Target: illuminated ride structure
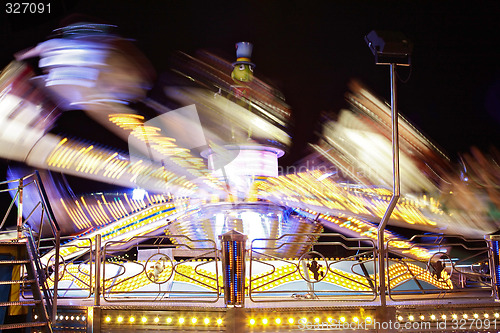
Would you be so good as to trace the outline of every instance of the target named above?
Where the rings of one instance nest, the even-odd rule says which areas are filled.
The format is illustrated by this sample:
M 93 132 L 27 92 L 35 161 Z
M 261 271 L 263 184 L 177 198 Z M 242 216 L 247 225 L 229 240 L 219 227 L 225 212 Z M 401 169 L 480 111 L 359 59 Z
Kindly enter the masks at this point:
M 463 324 L 471 331 L 490 331 L 500 324 L 498 253 L 497 225 L 484 208 L 485 196 L 471 207 L 464 204 L 471 196 L 453 196 L 453 189 L 462 189 L 446 156 L 396 111 L 394 90 L 390 107 L 354 81 L 346 98 L 352 108 L 341 111 L 336 119 L 325 117 L 321 139 L 311 146 L 312 154 L 284 172 L 279 172 L 278 159 L 291 144 L 287 129 L 291 114 L 280 93 L 256 78 L 236 84 L 230 75 L 233 65 L 205 51 L 195 56 L 177 54 L 160 103 L 144 96 L 153 76 L 147 63 L 129 43 L 114 35 L 108 26 L 86 24 L 66 27 L 59 35 L 22 54 L 0 74 L 0 152 L 3 158 L 19 162 L 22 167 L 11 167 L 1 189 L 13 197 L 1 226 L 13 214 L 18 226 L 12 239 L 0 240 L 1 265 L 11 276 L 0 285 L 11 285 L 11 296 L 4 292 L 0 304 L 10 315 L 28 312 L 26 322 L 1 325 L 2 330 L 25 328 L 33 331 L 98 332 L 152 331 L 262 332 L 340 329 L 359 331 L 453 331 Z M 126 153 L 78 138 L 68 138 L 49 132 L 60 113 L 82 110 L 114 134 L 128 141 L 130 152 Z M 75 195 L 63 175 L 75 176 L 126 189 Z M 39 55 L 43 75 L 38 77 L 20 60 Z M 392 159 L 400 164 L 401 190 L 390 168 Z M 391 158 L 391 148 L 395 143 L 401 158 Z M 391 61 L 391 79 L 393 86 L 396 62 Z M 149 112 L 139 112 L 134 107 L 140 102 Z M 390 128 L 399 121 L 399 136 Z M 41 170 L 27 176 L 27 167 Z M 498 177 L 494 164 L 488 173 Z

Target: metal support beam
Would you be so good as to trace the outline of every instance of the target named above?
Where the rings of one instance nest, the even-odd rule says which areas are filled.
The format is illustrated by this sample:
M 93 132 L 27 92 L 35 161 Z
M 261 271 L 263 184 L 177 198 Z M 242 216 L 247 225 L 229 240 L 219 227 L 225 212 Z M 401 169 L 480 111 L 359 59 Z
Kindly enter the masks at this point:
M 23 189 L 24 185 L 23 182 L 23 178 L 19 178 L 18 189 L 18 201 L 17 206 L 18 210 L 17 215 L 17 238 L 18 240 L 22 238 L 23 237 L 22 233 L 23 223 Z
M 400 197 L 400 185 L 399 162 L 399 146 L 398 123 L 397 97 L 396 86 L 396 68 L 397 64 L 391 62 L 390 67 L 391 93 L 391 107 L 392 129 L 392 147 L 393 169 L 393 193 L 387 209 L 378 227 L 378 250 L 379 256 L 378 260 L 379 276 L 379 283 L 380 303 L 383 313 L 386 306 L 385 262 L 384 262 L 386 254 L 384 232 L 390 217 Z
M 94 298 L 94 306 L 100 306 L 101 288 L 100 284 L 101 278 L 100 280 L 101 274 L 101 234 L 97 234 L 96 236 L 95 253 L 95 271 Z

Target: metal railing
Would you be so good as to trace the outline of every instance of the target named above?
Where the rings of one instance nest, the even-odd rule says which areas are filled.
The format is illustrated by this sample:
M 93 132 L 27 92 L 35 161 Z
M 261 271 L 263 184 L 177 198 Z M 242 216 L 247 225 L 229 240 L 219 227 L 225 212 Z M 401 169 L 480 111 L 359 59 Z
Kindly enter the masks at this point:
M 410 294 L 416 299 L 460 298 L 485 297 L 494 297 L 494 282 L 492 278 L 492 270 L 490 264 L 490 253 L 487 240 L 467 239 L 461 236 L 425 235 L 416 235 L 409 239 L 411 246 L 404 247 L 395 239 L 387 241 L 388 253 L 395 254 L 391 257 L 385 255 L 387 287 L 389 297 L 394 301 L 407 301 Z M 412 249 L 419 248 L 420 256 L 416 256 Z M 423 255 L 422 249 L 427 250 L 427 255 Z
M 55 321 L 57 313 L 57 290 L 58 286 L 57 279 L 50 287 L 45 270 L 44 265 L 40 259 L 41 258 L 39 246 L 43 231 L 47 231 L 52 236 L 53 242 L 53 248 L 56 254 L 54 265 L 55 274 L 58 275 L 59 264 L 60 230 L 52 210 L 39 173 L 36 171 L 34 173 L 15 180 L 0 182 L 0 193 L 10 193 L 13 198 L 0 224 L 0 231 L 2 230 L 9 217 L 15 203 L 17 203 L 16 228 L 16 240 L 26 239 L 28 255 L 32 261 L 36 270 L 38 283 L 42 290 L 43 295 L 47 312 L 51 321 Z M 23 194 L 26 188 L 34 188 L 38 198 L 31 211 L 23 214 Z
M 182 302 L 217 303 L 223 293 L 220 255 L 214 240 L 194 240 L 181 235 L 155 237 L 139 236 L 120 241 L 108 241 L 100 245 L 98 241 L 85 239 L 86 245 L 78 249 L 79 256 L 66 263 L 61 256 L 59 282 L 70 278 L 75 282 L 72 287 L 59 287 L 58 298 L 95 298 L 95 304 L 99 305 L 101 298 L 108 302 Z M 339 234 L 322 233 L 318 239 L 318 234 L 287 234 L 275 239 L 256 239 L 251 242 L 246 263 L 249 272 L 246 283 L 247 295 L 252 302 L 277 302 L 330 300 L 356 302 L 375 302 L 380 297 L 378 267 L 378 252 L 374 241 L 369 238 L 349 238 Z M 395 239 L 387 240 L 387 253 L 384 259 L 386 270 L 382 275 L 386 280 L 388 297 L 393 301 L 426 300 L 445 298 L 493 297 L 495 285 L 491 266 L 491 250 L 486 240 L 469 240 L 460 236 L 417 235 L 404 242 Z M 309 247 L 309 251 L 295 259 L 287 259 L 279 255 L 281 247 L 290 245 L 287 240 L 298 235 L 311 240 L 298 245 Z M 48 260 L 49 281 L 54 283 L 55 271 L 52 260 Z M 79 280 L 80 287 L 77 291 L 85 291 L 85 295 L 72 295 Z M 337 253 L 336 258 L 326 258 L 323 253 Z M 417 259 L 416 252 L 428 254 L 422 259 Z M 132 252 L 140 254 L 137 258 L 125 257 Z M 68 269 L 72 264 L 77 273 L 70 273 Z M 39 251 L 49 251 L 43 246 L 39 246 Z
M 73 236 L 60 237 L 60 251 L 57 285 L 58 283 L 57 294 L 58 299 L 81 298 L 89 298 L 93 295 L 94 273 L 95 268 L 94 259 L 94 243 L 92 239 L 88 238 L 79 238 L 77 244 L 63 244 L 68 240 L 73 240 Z M 52 238 L 45 238 L 39 242 L 38 249 L 51 289 L 55 284 L 55 263 L 56 259 L 53 244 L 55 240 Z M 72 253 L 79 253 L 70 257 L 64 256 L 65 252 Z
M 138 236 L 122 241 L 108 241 L 104 244 L 102 254 L 102 293 L 103 299 L 109 302 L 122 302 L 146 300 L 151 301 L 214 303 L 219 300 L 221 289 L 219 281 L 220 258 L 219 260 L 216 244 L 213 240 L 193 240 L 186 236 L 181 235 L 157 236 L 156 237 Z M 135 261 L 123 254 L 137 250 L 138 257 Z M 181 254 L 175 253 L 180 250 L 188 250 Z M 195 255 L 188 253 L 195 251 Z M 172 239 L 173 244 L 169 244 Z
M 377 282 L 375 278 L 376 268 L 376 247 L 374 241 L 368 238 L 348 238 L 340 234 L 322 233 L 324 234 L 286 234 L 276 239 L 255 239 L 251 242 L 248 293 L 250 299 L 254 302 L 278 302 L 302 300 L 330 300 L 373 301 L 377 296 Z M 282 240 L 288 237 L 297 235 L 308 236 L 315 240 L 318 236 L 325 238 L 332 238 L 333 240 L 322 241 L 318 240 L 302 243 L 310 246 L 310 250 L 302 255 L 297 261 L 277 256 L 280 248 L 289 244 Z M 343 252 L 342 258 L 328 260 L 317 248 L 327 247 L 329 253 L 336 252 Z M 265 244 L 280 244 L 275 246 L 265 245 L 259 247 L 259 242 Z M 321 288 L 316 288 L 317 284 L 321 284 Z M 263 262 L 259 259 L 268 259 Z M 299 288 L 291 286 L 296 284 Z M 281 288 L 276 288 L 279 284 Z

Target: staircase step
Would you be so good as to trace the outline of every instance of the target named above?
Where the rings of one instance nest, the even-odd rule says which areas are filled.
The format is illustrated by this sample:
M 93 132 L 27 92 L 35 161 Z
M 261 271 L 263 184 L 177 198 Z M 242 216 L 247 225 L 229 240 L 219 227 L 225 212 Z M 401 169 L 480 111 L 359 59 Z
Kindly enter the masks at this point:
M 0 246 L 3 245 L 26 245 L 26 239 L 24 238 L 20 239 L 4 239 L 0 240 Z
M 4 281 L 0 281 L 0 285 L 18 284 L 26 284 L 33 283 L 37 280 L 31 279 L 33 280 L 22 280 Z
M 24 260 L 0 260 L 0 264 L 26 264 L 30 262 L 30 260 L 28 259 Z
M 0 332 L 3 330 L 15 329 L 20 328 L 39 327 L 42 327 L 47 326 L 47 322 L 29 322 L 25 323 L 21 323 L 5 324 L 0 325 Z
M 16 301 L 4 302 L 0 302 L 0 306 L 11 306 L 20 305 L 20 306 L 24 305 L 37 304 L 43 302 L 40 300 L 27 300 L 23 301 Z

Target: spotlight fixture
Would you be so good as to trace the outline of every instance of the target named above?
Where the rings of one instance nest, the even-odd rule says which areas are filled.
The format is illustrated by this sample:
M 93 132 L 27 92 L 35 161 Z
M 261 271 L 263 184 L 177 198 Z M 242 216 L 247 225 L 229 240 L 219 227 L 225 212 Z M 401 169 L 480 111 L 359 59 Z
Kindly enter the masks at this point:
M 400 32 L 388 31 L 377 31 L 373 30 L 365 36 L 365 40 L 369 47 L 375 57 L 376 64 L 382 64 L 386 65 L 391 64 L 396 64 L 402 66 L 410 66 L 411 62 L 411 56 L 413 48 L 413 44 Z

